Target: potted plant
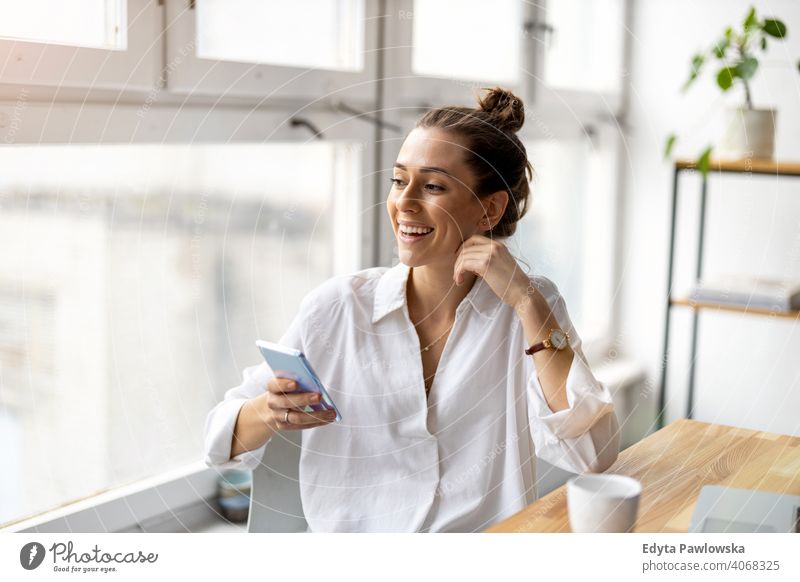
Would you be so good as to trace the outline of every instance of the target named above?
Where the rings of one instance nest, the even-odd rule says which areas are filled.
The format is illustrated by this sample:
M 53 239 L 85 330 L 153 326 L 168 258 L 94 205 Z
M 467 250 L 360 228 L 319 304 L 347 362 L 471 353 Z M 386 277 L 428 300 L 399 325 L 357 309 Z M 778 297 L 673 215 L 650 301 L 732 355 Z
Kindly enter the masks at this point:
M 717 62 L 716 83 L 724 94 L 737 85 L 743 88 L 744 104 L 738 107 L 728 108 L 724 134 L 719 147 L 719 157 L 738 158 L 772 158 L 774 146 L 774 121 L 776 112 L 772 109 L 757 109 L 753 107 L 750 85 L 759 67 L 759 62 L 756 56 L 759 51 L 763 53 L 774 39 L 783 40 L 787 33 L 786 24 L 775 18 L 765 18 L 761 20 L 756 16 L 755 8 L 751 7 L 740 29 L 726 28 L 721 37 L 706 51 L 695 54 L 692 59 L 690 75 L 680 91 L 685 92 L 695 81 L 706 63 Z M 713 147 L 709 145 L 700 155 L 696 162 L 698 170 L 707 175 Z M 666 139 L 664 157 L 668 158 L 677 139 L 676 134 L 670 134 Z

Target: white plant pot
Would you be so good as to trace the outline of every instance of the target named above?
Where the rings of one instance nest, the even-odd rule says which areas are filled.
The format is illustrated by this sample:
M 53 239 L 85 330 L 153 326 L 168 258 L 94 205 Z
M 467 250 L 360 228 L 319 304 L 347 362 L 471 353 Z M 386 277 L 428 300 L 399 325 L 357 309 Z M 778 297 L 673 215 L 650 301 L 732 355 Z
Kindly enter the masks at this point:
M 725 130 L 714 157 L 725 159 L 742 159 L 749 158 L 772 159 L 774 151 L 775 123 L 776 110 L 770 109 L 728 108 L 725 113 L 724 124 Z

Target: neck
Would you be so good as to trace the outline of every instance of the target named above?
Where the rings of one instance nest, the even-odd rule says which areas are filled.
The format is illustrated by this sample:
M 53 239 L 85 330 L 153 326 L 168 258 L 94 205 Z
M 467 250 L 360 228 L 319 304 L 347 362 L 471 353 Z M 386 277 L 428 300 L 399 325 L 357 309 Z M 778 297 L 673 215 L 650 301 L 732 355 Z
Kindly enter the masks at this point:
M 477 277 L 474 273 L 467 272 L 463 273 L 463 283 L 458 287 L 453 280 L 453 266 L 444 269 L 433 265 L 410 268 L 406 289 L 409 311 L 413 318 L 435 324 L 454 320 L 457 307 L 470 291 Z

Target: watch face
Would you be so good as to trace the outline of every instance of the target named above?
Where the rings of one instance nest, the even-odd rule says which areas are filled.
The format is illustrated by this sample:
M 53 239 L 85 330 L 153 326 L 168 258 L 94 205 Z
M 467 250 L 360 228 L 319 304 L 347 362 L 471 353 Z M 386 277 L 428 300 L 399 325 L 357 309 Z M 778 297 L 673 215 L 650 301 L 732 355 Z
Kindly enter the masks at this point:
M 567 347 L 567 340 L 566 336 L 563 331 L 557 329 L 551 331 L 550 338 L 552 343 L 555 348 L 559 350 L 563 349 Z

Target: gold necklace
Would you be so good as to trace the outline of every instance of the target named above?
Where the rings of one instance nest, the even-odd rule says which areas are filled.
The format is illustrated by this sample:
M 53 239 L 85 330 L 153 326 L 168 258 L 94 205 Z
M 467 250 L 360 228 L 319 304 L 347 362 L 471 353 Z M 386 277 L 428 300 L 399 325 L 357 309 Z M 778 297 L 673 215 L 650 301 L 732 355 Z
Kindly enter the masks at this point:
M 446 332 L 445 332 L 427 346 L 420 351 L 422 352 L 426 352 L 443 337 L 448 334 L 451 330 L 454 324 L 454 322 L 453 322 Z

